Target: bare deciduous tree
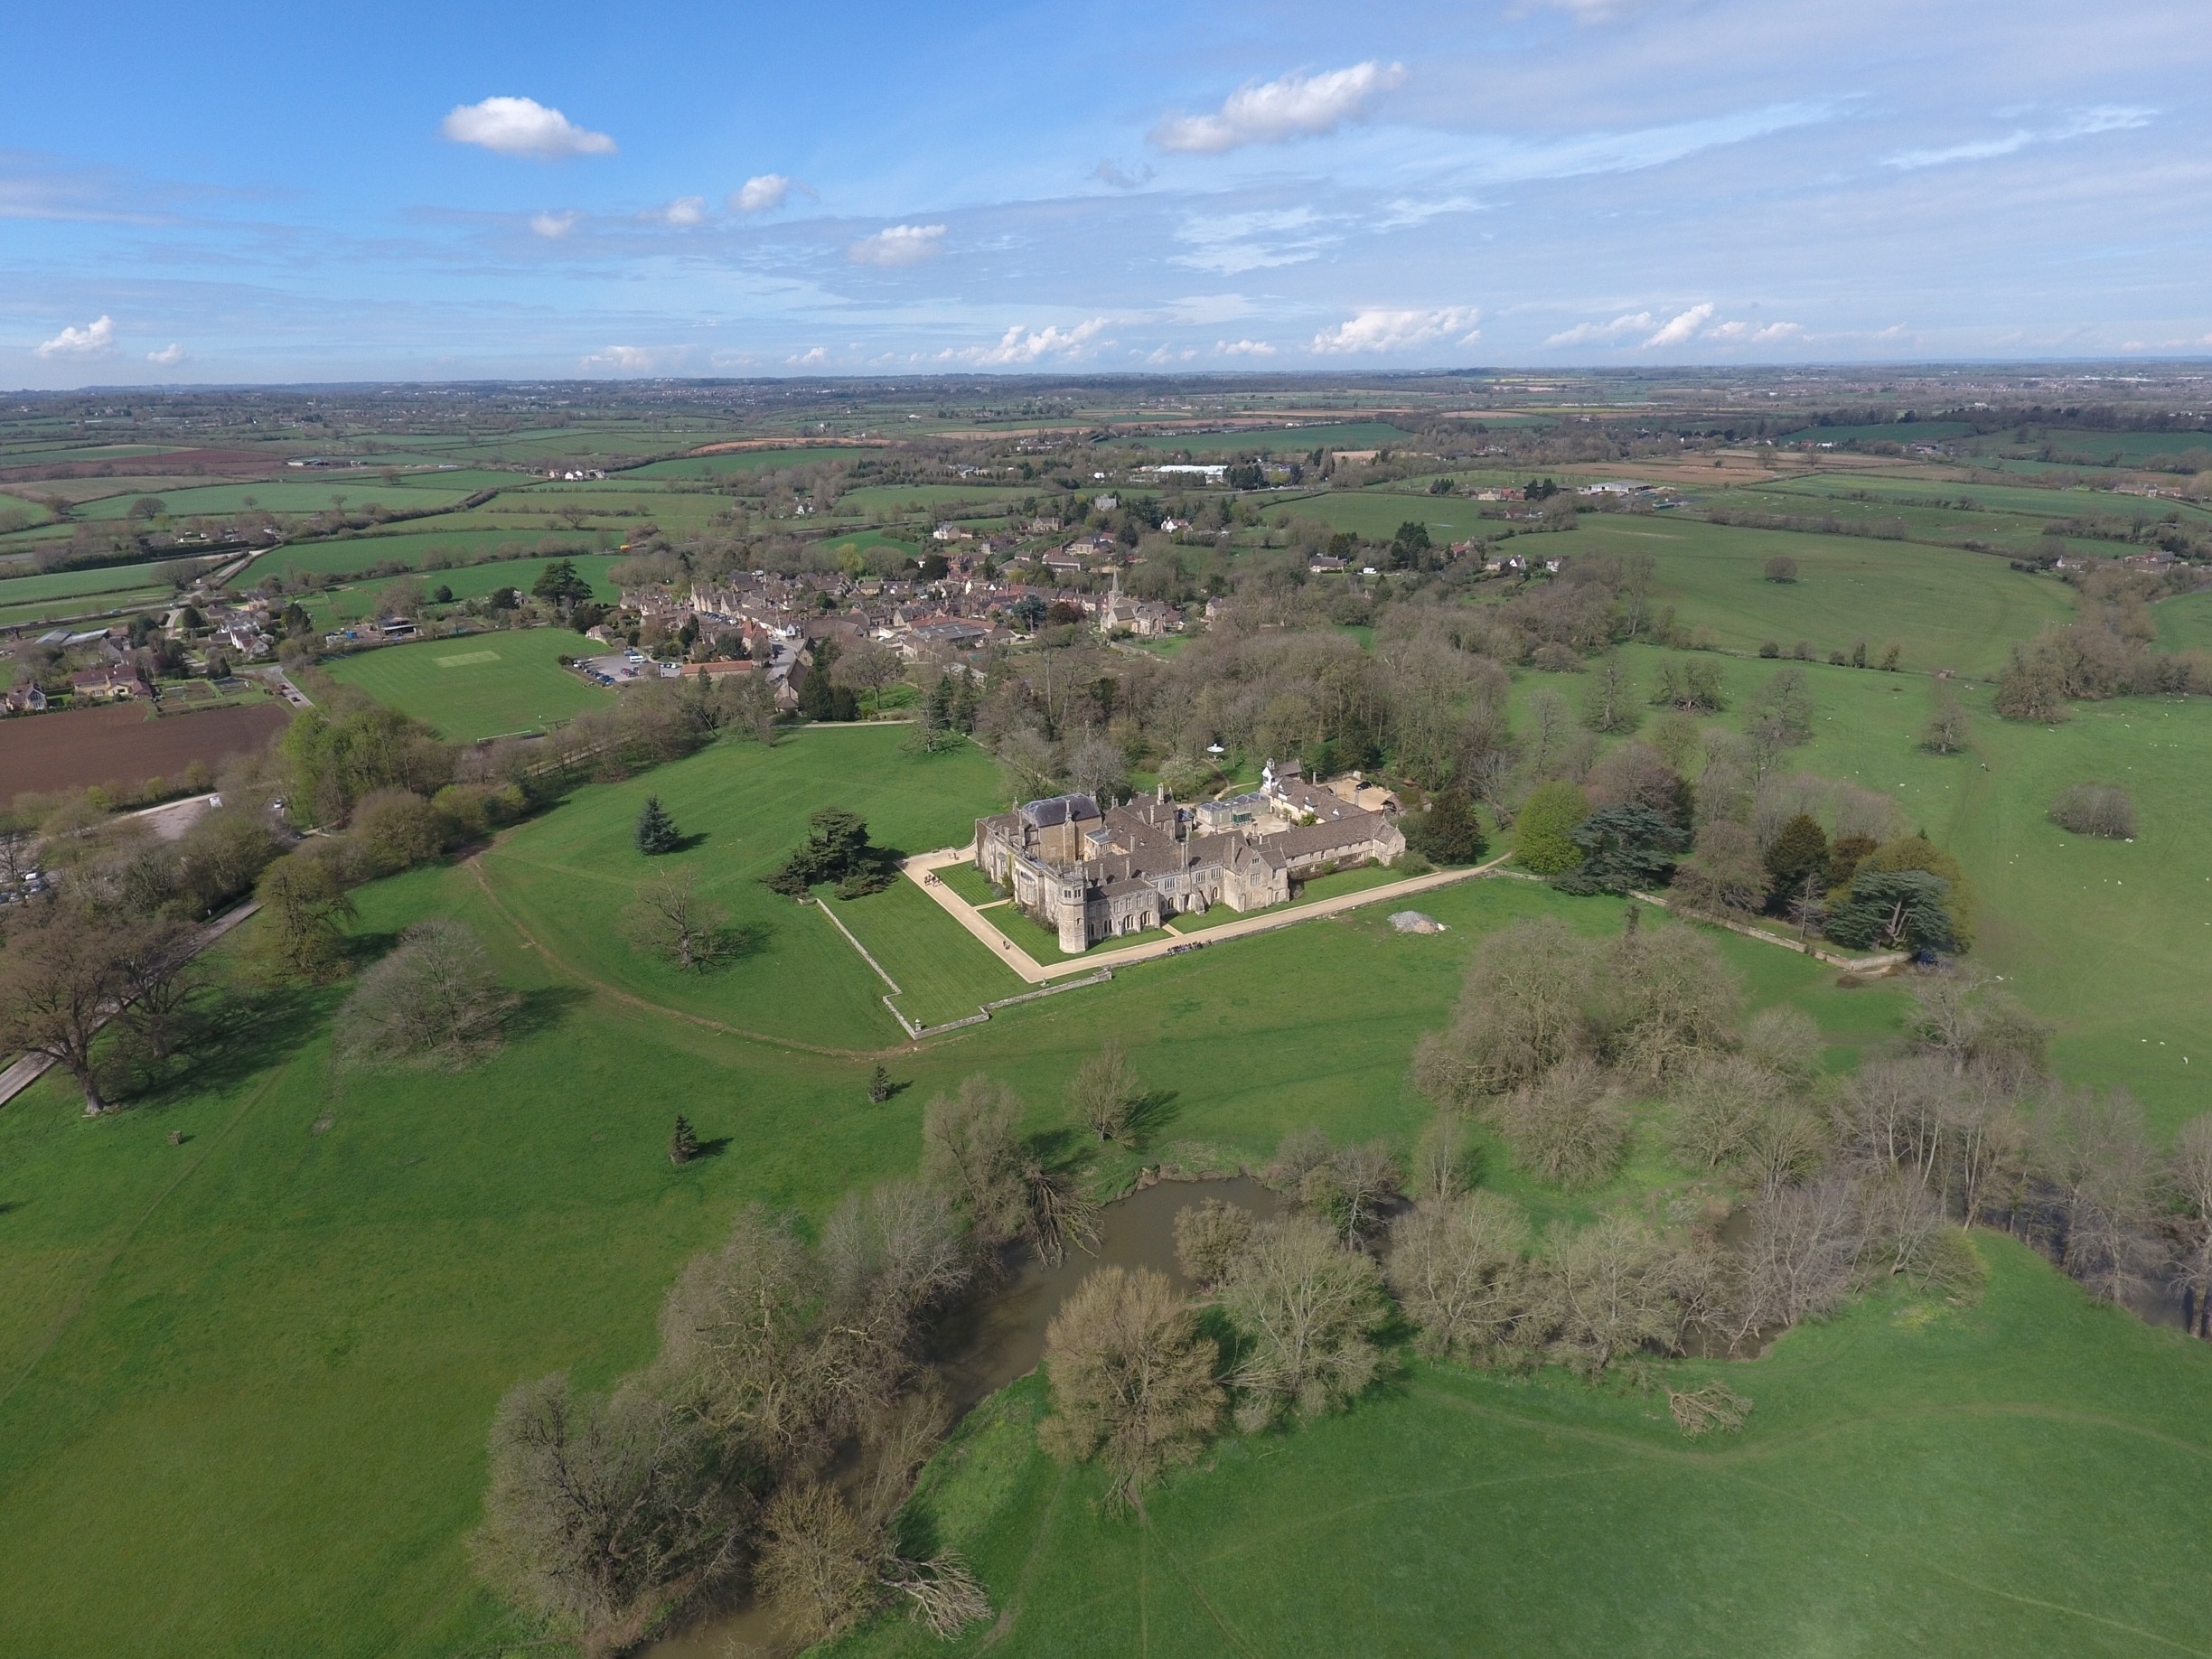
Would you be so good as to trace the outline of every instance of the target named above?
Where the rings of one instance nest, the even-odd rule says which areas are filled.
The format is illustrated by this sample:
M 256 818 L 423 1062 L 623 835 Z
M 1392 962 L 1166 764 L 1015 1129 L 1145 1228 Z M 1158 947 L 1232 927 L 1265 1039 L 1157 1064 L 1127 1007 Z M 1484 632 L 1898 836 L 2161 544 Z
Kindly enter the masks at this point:
M 1017 1135 L 1021 1103 L 1008 1086 L 979 1073 L 963 1080 L 954 1096 L 936 1095 L 924 1109 L 923 1179 L 944 1194 L 967 1223 L 979 1248 L 991 1249 L 1017 1238 L 1024 1229 L 1027 1206 L 1023 1177 L 1026 1160 Z
M 1670 1148 L 1682 1164 L 1694 1169 L 1715 1169 L 1736 1163 L 1747 1154 L 1762 1122 L 1779 1101 L 1784 1089 L 1781 1078 L 1746 1055 L 1701 1054 L 1682 1069 L 1670 1092 L 1673 1114 L 1669 1134 Z
M 698 893 L 694 870 L 688 867 L 656 874 L 641 884 L 624 918 L 632 945 L 670 960 L 680 971 L 697 971 L 711 966 L 726 952 L 728 914 Z
M 1541 1178 L 1570 1190 L 1592 1186 L 1611 1176 L 1618 1169 L 1626 1150 L 1629 1122 L 1617 1091 L 1601 1069 L 1589 1058 L 1579 1055 L 1561 1062 L 1540 1078 L 1496 1101 L 1489 1118 L 1513 1149 L 1517 1162 Z
M 1191 1312 L 1175 1294 L 1167 1276 L 1147 1268 L 1129 1271 L 1109 1266 L 1093 1270 L 1062 1306 L 1047 1331 L 1044 1362 L 1056 1411 L 1039 1429 L 1045 1448 L 1072 1462 L 1102 1457 L 1112 1473 L 1111 1498 L 1120 1504 L 1138 1502 L 1140 1490 L 1168 1467 L 1192 1461 L 1219 1422 L 1224 1396 L 1216 1376 L 1220 1354 L 1213 1342 L 1200 1336 Z
M 1525 1312 L 1529 1289 L 1524 1262 L 1529 1224 L 1519 1206 L 1503 1195 L 1477 1190 L 1424 1203 L 1394 1222 L 1387 1271 L 1390 1285 L 1429 1351 L 1479 1361 L 1506 1345 Z
M 1240 1337 L 1240 1352 L 1229 1380 L 1239 1394 L 1236 1414 L 1240 1429 L 1255 1432 L 1287 1410 L 1306 1420 L 1340 1406 L 1369 1386 L 1380 1371 L 1381 1358 L 1372 1339 L 1389 1315 L 1378 1265 L 1364 1253 L 1345 1251 L 1326 1226 L 1305 1217 L 1289 1216 L 1261 1223 L 1233 1261 L 1214 1298 Z
M 485 1521 L 473 1543 L 480 1570 L 520 1606 L 582 1636 L 592 1652 L 619 1648 L 636 1639 L 659 1599 L 681 1587 L 703 1587 L 730 1571 L 743 1542 L 747 1507 L 745 1490 L 695 1422 L 640 1390 L 622 1390 L 608 1399 L 577 1393 L 558 1375 L 515 1387 L 502 1401 L 492 1429 Z
M 2190 1298 L 2191 1333 L 2202 1336 L 2212 1328 L 2212 1113 L 2189 1120 L 2176 1136 L 2167 1169 L 2167 1186 L 2175 1204 L 2179 1248 L 2176 1273 Z
M 1222 1200 L 1210 1198 L 1178 1210 L 1173 1228 L 1178 1264 L 1185 1276 L 1204 1289 L 1211 1289 L 1223 1279 L 1238 1253 L 1249 1243 L 1256 1221 L 1251 1211 Z
M 1095 1131 L 1101 1141 L 1119 1140 L 1129 1133 L 1132 1117 L 1143 1092 L 1119 1045 L 1110 1040 L 1100 1054 L 1084 1062 L 1069 1085 L 1069 1100 L 1078 1120 Z
M 2044 1120 L 2039 1162 L 2047 1196 L 2043 1215 L 2048 1240 L 2064 1269 L 2098 1297 L 2119 1303 L 2139 1293 L 2149 1281 L 2154 1250 L 2149 1230 L 2156 1165 L 2143 1129 L 2141 1110 L 2125 1090 L 2116 1088 L 2101 1094 L 2085 1089 L 2058 1094 Z
M 1415 1055 L 1415 1079 L 1430 1098 L 1450 1110 L 1468 1111 L 1485 1095 L 1503 1092 L 1532 1081 L 1569 1054 L 1585 1051 L 1590 1041 L 1591 1013 L 1597 997 L 1595 950 L 1554 919 L 1514 923 L 1488 936 L 1476 948 L 1450 1027 L 1424 1040 Z
M 1608 1214 L 1579 1230 L 1561 1222 L 1548 1229 L 1532 1297 L 1532 1314 L 1549 1332 L 1551 1350 L 1564 1362 L 1593 1373 L 1642 1347 L 1672 1348 L 1679 1342 L 1684 1317 L 1677 1285 L 1680 1265 L 1673 1250 L 1645 1224 L 1626 1217 Z
M 499 1045 L 501 1022 L 520 1000 L 502 988 L 483 947 L 467 926 L 441 918 L 431 918 L 407 928 L 398 947 L 368 971 L 342 1009 L 337 1022 L 337 1049 L 345 1064 L 364 1066 L 394 1064 L 436 1064 L 457 1068 L 481 1059 Z

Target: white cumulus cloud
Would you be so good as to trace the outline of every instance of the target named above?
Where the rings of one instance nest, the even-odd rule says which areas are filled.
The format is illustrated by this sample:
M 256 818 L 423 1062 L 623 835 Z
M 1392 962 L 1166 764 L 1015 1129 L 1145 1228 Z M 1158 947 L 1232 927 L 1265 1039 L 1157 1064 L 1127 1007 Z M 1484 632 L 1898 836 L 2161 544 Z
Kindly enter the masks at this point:
M 1233 342 L 1217 341 L 1214 349 L 1215 354 L 1228 356 L 1253 356 L 1263 357 L 1275 355 L 1277 348 L 1269 342 L 1242 338 Z
M 1709 340 L 1753 344 L 1774 344 L 1804 338 L 1806 331 L 1800 324 L 1786 322 L 1761 324 L 1737 320 L 1718 323 L 1706 330 L 1703 337 Z
M 1365 310 L 1333 329 L 1324 330 L 1315 336 L 1311 350 L 1321 354 L 1376 353 L 1399 352 L 1448 339 L 1464 345 L 1479 339 L 1478 307 L 1449 307 L 1427 310 Z
M 731 211 L 742 213 L 751 213 L 774 211 L 784 204 L 793 182 L 784 175 L 772 173 L 748 178 L 727 200 Z
M 1608 323 L 1588 323 L 1579 324 L 1548 337 L 1545 342 L 1547 346 L 1568 346 L 1617 340 L 1651 329 L 1656 321 L 1648 311 L 1620 315 Z
M 904 267 L 923 261 L 937 254 L 947 227 L 937 225 L 895 225 L 849 244 L 846 251 L 848 258 L 858 264 L 883 267 Z
M 1647 348 L 1664 348 L 1684 343 L 1695 338 L 1712 317 L 1716 308 L 1711 304 L 1701 304 L 1677 314 L 1656 330 L 1644 342 Z
M 1019 323 L 1009 328 L 997 344 L 978 352 L 972 360 L 981 364 L 995 365 L 1036 362 L 1048 356 L 1067 356 L 1076 353 L 1110 326 L 1111 318 L 1094 317 L 1064 331 L 1054 324 L 1039 331 L 1026 331 Z
M 644 218 L 676 228 L 691 228 L 705 222 L 707 216 L 707 202 L 703 196 L 680 197 L 663 207 L 649 210 Z
M 55 336 L 34 347 L 34 354 L 42 359 L 104 356 L 114 350 L 116 328 L 110 316 L 103 314 L 84 327 L 66 326 Z
M 601 369 L 630 373 L 647 373 L 680 361 L 688 349 L 683 347 L 651 348 L 631 345 L 612 345 L 601 351 L 585 356 L 580 361 L 586 369 Z
M 530 220 L 530 227 L 533 233 L 545 239 L 557 240 L 566 238 L 576 225 L 580 216 L 572 210 L 559 212 L 541 211 L 533 215 Z
M 545 159 L 576 155 L 614 154 L 617 147 L 612 136 L 578 127 L 559 111 L 528 98 L 494 96 L 473 105 L 456 106 L 444 119 L 440 132 L 450 141 L 475 145 L 501 155 Z
M 1168 117 L 1151 131 L 1150 141 L 1166 151 L 1219 155 L 1252 143 L 1269 143 L 1331 133 L 1345 123 L 1364 117 L 1382 95 L 1403 83 L 1407 74 L 1402 64 L 1368 61 L 1309 76 L 1293 72 L 1270 81 L 1248 83 L 1229 96 L 1218 112 L 1210 115 Z
M 792 356 L 785 360 L 788 366 L 798 367 L 811 367 L 825 364 L 830 361 L 830 355 L 826 348 L 820 345 L 815 345 L 803 353 Z
M 173 342 L 164 348 L 146 353 L 146 361 L 151 363 L 164 367 L 176 365 L 188 360 L 189 354 L 180 343 Z

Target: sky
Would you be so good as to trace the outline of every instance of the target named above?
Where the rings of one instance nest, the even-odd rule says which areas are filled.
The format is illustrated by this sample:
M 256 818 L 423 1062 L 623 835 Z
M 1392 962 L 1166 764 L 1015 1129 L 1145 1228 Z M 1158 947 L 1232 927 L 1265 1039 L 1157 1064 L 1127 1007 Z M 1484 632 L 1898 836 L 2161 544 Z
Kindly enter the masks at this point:
M 730 4 L 316 6 L 218 0 L 193 6 L 16 7 L 0 110 L 0 387 L 378 380 L 1889 361 L 2212 355 L 2212 40 L 2203 0 L 1526 0 L 1309 5 Z

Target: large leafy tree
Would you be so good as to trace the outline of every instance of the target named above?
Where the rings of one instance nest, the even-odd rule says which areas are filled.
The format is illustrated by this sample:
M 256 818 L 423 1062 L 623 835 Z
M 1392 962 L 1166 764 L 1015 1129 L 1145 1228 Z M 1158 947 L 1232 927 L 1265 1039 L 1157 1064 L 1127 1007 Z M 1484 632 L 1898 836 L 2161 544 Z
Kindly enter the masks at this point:
M 1619 893 L 1664 886 L 1672 880 L 1679 857 L 1687 848 L 1688 838 L 1679 825 L 1647 807 L 1631 804 L 1602 808 L 1570 830 L 1568 838 L 1582 855 L 1578 866 L 1555 876 L 1555 886 L 1575 894 Z
M 1952 885 L 1940 876 L 1926 871 L 1863 869 L 1852 881 L 1848 895 L 1831 915 L 1828 930 L 1832 940 L 1853 948 L 1949 951 L 1958 948 L 1958 933 L 1949 905 Z

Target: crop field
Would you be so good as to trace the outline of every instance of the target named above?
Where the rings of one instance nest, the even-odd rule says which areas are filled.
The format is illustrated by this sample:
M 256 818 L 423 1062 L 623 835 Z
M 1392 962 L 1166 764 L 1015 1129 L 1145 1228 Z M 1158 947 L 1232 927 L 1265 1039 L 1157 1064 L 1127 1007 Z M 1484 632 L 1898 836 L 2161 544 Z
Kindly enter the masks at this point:
M 1808 640 L 1822 655 L 1864 640 L 1875 652 L 1890 641 L 1902 645 L 1908 668 L 1995 671 L 2014 640 L 2030 637 L 2046 623 L 2070 616 L 2070 591 L 2052 579 L 2017 573 L 1992 556 L 1918 544 L 1718 526 L 1693 520 L 1586 515 L 1577 531 L 1512 544 L 1533 557 L 1564 553 L 1649 553 L 1658 560 L 1654 595 L 1658 604 L 1675 605 L 1681 624 L 1708 628 L 1721 646 L 1750 651 L 1770 639 L 1787 651 L 1799 639 Z M 1781 553 L 1797 560 L 1798 580 L 1782 585 L 1763 579 L 1765 560 Z
M 278 702 L 259 700 L 222 708 L 154 716 L 144 703 L 135 701 L 0 719 L 0 808 L 5 808 L 20 793 L 57 792 L 99 785 L 132 788 L 154 777 L 177 778 L 194 759 L 216 769 L 227 756 L 256 751 L 288 722 L 289 711 Z
M 617 693 L 587 681 L 557 661 L 558 654 L 576 654 L 585 643 L 565 628 L 504 631 L 380 648 L 330 662 L 332 677 L 429 724 L 448 739 L 464 742 L 539 729 L 603 704 Z

